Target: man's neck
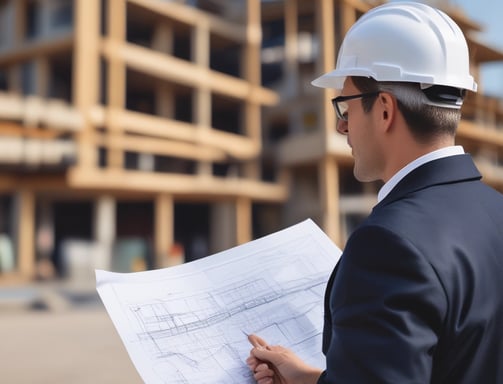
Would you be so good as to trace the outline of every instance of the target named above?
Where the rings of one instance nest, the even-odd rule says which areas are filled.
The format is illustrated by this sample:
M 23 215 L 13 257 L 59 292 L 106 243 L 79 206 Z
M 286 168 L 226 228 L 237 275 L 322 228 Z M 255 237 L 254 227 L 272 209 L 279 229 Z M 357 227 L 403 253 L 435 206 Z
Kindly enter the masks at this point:
M 423 156 L 441 149 L 451 147 L 455 145 L 455 141 L 453 137 L 449 136 L 440 138 L 430 143 L 420 143 L 416 141 L 403 142 L 395 147 L 397 149 L 392 152 L 391 157 L 383 176 L 383 180 L 385 183 L 391 179 L 394 175 L 409 164 Z

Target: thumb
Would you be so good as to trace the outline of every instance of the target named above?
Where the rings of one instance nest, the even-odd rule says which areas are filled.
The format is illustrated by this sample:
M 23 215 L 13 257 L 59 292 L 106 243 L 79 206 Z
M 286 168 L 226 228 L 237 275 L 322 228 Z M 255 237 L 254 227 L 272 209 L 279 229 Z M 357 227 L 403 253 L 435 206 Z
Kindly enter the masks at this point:
M 257 335 L 252 334 L 248 336 L 249 342 L 255 347 L 252 349 L 251 354 L 260 361 L 264 361 L 269 362 L 275 365 L 280 362 L 281 356 L 276 349 L 277 347 L 270 346 L 265 340 L 261 338 Z
M 267 346 L 259 346 L 254 348 L 253 348 L 251 352 L 253 356 L 262 361 L 270 362 L 271 363 L 275 365 L 278 363 L 281 358 L 280 354 L 276 351 L 272 350 L 271 347 Z

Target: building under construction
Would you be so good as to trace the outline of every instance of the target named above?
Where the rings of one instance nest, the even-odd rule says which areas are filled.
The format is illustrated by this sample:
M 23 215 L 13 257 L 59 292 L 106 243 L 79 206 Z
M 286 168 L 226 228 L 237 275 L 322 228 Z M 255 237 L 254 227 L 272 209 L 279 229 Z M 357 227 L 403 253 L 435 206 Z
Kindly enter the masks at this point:
M 250 0 L 199 0 L 187 1 L 136 0 L 0 0 L 0 259 L 0 283 L 54 278 L 91 279 L 94 267 L 124 272 L 164 267 L 198 258 L 266 234 L 310 217 L 341 247 L 348 234 L 375 204 L 379 183 L 361 184 L 352 177 L 352 156 L 344 138 L 335 132 L 335 114 L 329 101 L 334 91 L 312 88 L 310 80 L 335 67 L 337 49 L 346 31 L 364 12 L 381 2 L 357 0 L 270 1 Z M 457 140 L 472 154 L 487 183 L 503 191 L 503 106 L 501 100 L 484 95 L 483 89 L 466 100 Z M 482 29 L 460 10 L 444 4 L 445 9 L 465 32 L 472 57 L 472 72 L 477 78 L 481 64 L 503 60 L 503 54 L 478 40 L 475 33 Z

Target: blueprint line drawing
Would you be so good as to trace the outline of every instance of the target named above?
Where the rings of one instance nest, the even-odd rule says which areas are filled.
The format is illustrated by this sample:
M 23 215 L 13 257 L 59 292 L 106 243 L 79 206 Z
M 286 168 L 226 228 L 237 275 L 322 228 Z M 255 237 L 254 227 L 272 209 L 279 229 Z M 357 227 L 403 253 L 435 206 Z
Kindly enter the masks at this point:
M 307 220 L 284 230 L 196 261 L 169 268 L 143 272 L 122 274 L 96 270 L 97 290 L 139 374 L 146 383 L 183 384 L 187 383 L 230 384 L 255 382 L 245 362 L 251 348 L 246 335 L 252 333 L 258 334 L 272 344 L 280 344 L 293 350 L 308 363 L 323 369 L 325 364 L 321 349 L 323 317 L 323 299 L 327 280 L 337 261 L 341 252 L 313 221 Z

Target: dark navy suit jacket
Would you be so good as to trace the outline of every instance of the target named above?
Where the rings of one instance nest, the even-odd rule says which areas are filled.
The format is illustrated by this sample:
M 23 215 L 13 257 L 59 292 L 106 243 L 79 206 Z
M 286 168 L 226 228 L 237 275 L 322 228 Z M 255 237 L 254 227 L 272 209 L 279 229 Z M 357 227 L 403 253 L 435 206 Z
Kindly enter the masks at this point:
M 325 301 L 325 321 L 322 351 L 326 354 L 327 369 L 319 379 L 319 384 L 360 383 L 453 383 L 480 384 L 503 383 L 503 196 L 480 181 L 480 175 L 469 155 L 458 155 L 425 163 L 402 179 L 386 198 L 376 205 L 368 218 L 350 237 L 339 262 L 328 283 Z

